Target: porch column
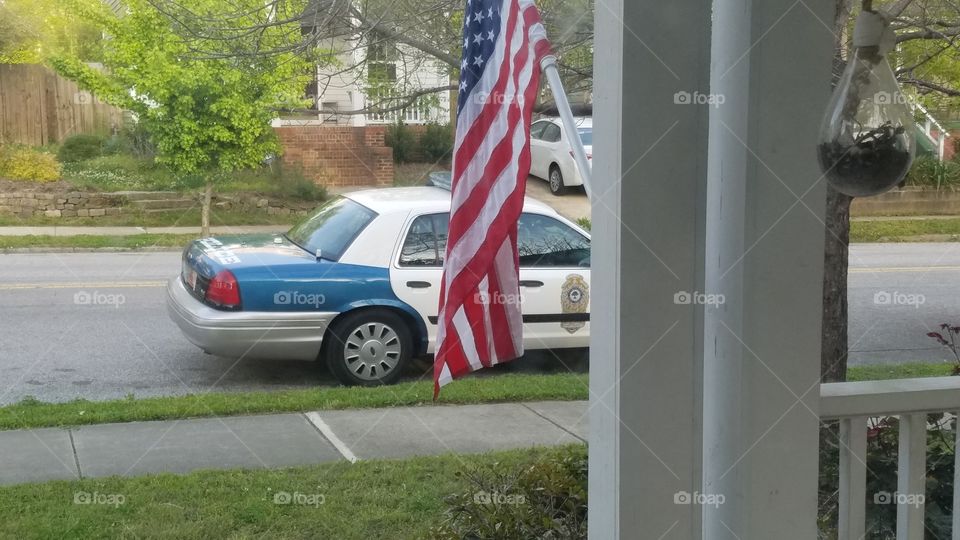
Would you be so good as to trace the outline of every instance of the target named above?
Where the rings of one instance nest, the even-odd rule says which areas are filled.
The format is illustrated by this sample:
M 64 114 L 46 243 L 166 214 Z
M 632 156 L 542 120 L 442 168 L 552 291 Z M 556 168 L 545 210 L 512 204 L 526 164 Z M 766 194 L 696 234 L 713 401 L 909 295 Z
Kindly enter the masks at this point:
M 698 0 L 652 1 L 603 0 L 596 5 L 594 171 L 590 479 L 590 538 L 815 538 L 817 499 L 817 414 L 825 187 L 816 163 L 815 144 L 820 117 L 828 99 L 833 38 L 829 29 L 833 10 L 830 2 L 715 0 L 712 7 Z

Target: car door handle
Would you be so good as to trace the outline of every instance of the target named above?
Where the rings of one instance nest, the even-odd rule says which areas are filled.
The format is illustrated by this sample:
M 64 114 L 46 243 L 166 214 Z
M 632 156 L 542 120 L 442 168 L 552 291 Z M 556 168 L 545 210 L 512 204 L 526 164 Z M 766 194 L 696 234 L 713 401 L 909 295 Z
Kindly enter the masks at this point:
M 545 284 L 541 281 L 535 280 L 522 280 L 519 282 L 519 286 L 524 287 L 541 287 Z
M 431 287 L 431 283 L 424 281 L 409 281 L 405 284 L 410 288 L 418 289 L 427 288 Z

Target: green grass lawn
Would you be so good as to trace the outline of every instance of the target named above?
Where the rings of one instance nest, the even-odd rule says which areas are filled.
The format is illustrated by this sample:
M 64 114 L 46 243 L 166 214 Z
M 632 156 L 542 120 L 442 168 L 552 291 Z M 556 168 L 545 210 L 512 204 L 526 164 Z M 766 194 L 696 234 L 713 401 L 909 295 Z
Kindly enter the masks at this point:
M 555 460 L 583 449 L 579 444 L 567 447 L 490 453 L 466 458 L 454 455 L 387 461 L 342 462 L 308 467 L 259 471 L 203 471 L 180 476 L 167 474 L 130 478 L 91 479 L 0 487 L 0 538 L 171 538 L 188 539 L 233 538 L 402 539 L 429 538 L 431 529 L 440 524 L 446 507 L 444 497 L 472 489 L 462 474 L 483 466 L 514 470 L 542 460 Z M 301 495 L 296 499 L 306 504 L 276 504 L 277 493 Z M 113 504 L 75 504 L 89 495 Z
M 883 242 L 910 241 L 912 237 L 927 235 L 960 235 L 960 218 L 946 218 L 942 219 L 900 220 L 851 221 L 850 242 Z
M 107 236 L 91 235 L 56 237 L 43 235 L 17 236 L 0 236 L 0 251 L 4 250 L 26 248 L 79 248 L 83 249 L 96 248 L 140 249 L 148 247 L 160 247 L 179 248 L 184 246 L 190 241 L 196 238 L 196 235 L 145 234 L 125 236 Z
M 857 381 L 880 380 L 912 378 L 948 376 L 952 375 L 953 363 L 941 363 L 937 364 L 925 363 L 907 363 L 909 364 L 887 365 L 854 366 L 848 368 L 848 381 Z
M 0 429 L 12 429 L 216 416 L 227 416 L 245 414 L 421 405 L 432 404 L 433 381 L 403 383 L 387 388 L 334 387 L 263 392 L 211 393 L 185 396 L 131 399 L 94 402 L 81 400 L 64 403 L 46 403 L 30 400 L 0 408 Z M 588 398 L 587 374 L 557 374 L 543 375 L 499 374 L 495 376 L 469 377 L 444 387 L 438 404 L 457 404 L 549 400 L 579 400 Z
M 13 405 L 0 407 L 0 430 L 201 417 L 382 407 L 432 405 L 432 381 L 405 382 L 388 388 L 327 387 L 266 392 L 205 393 L 196 395 L 95 401 L 80 400 L 63 403 L 47 403 L 29 399 Z M 541 375 L 519 374 L 498 374 L 494 376 L 468 377 L 444 388 L 437 405 L 550 400 L 585 400 L 589 398 L 588 375 L 563 373 Z M 952 375 L 952 364 L 915 364 L 850 367 L 847 380 L 854 381 L 941 376 Z

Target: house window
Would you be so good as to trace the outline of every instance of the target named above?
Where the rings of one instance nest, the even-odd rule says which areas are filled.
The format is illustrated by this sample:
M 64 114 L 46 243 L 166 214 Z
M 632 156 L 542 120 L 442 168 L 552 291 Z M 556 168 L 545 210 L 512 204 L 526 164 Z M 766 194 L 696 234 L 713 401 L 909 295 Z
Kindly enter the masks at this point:
M 368 78 L 371 83 L 395 83 L 397 80 L 397 72 L 395 63 L 383 62 L 368 62 Z
M 323 102 L 321 105 L 321 113 L 324 123 L 330 123 L 334 124 L 338 123 L 339 111 L 339 102 Z

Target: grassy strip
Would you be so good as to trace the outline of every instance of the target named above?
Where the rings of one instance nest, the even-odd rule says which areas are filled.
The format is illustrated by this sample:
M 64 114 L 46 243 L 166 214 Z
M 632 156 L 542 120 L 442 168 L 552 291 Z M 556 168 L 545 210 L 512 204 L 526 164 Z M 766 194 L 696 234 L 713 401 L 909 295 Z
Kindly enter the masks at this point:
M 949 363 L 909 363 L 907 364 L 852 366 L 848 368 L 848 381 L 858 381 L 881 380 L 911 378 L 952 376 L 953 364 Z
M 80 400 L 63 403 L 48 403 L 29 400 L 0 408 L 0 429 L 13 429 L 200 417 L 338 409 L 422 405 L 432 403 L 433 386 L 431 381 L 403 383 L 387 388 L 338 387 L 264 392 L 212 393 L 183 396 L 117 400 L 97 402 Z M 495 376 L 468 377 L 444 388 L 438 404 L 461 404 L 495 402 L 551 400 L 582 400 L 588 398 L 587 375 L 577 374 L 527 375 L 515 374 L 502 374 Z
M 945 219 L 891 220 L 861 221 L 852 221 L 850 227 L 850 242 L 875 242 L 910 241 L 910 237 L 926 235 L 960 235 L 960 218 L 947 218 Z
M 260 392 L 210 393 L 195 395 L 101 401 L 78 400 L 64 403 L 46 403 L 28 399 L 16 404 L 0 408 L 0 430 L 123 422 L 304 411 L 427 405 L 432 403 L 432 383 L 428 381 L 402 383 L 388 388 L 339 387 Z M 437 404 L 461 404 L 550 400 L 588 400 L 588 376 L 584 374 L 551 374 L 547 375 L 501 374 L 496 376 L 467 377 L 445 388 Z M 915 364 L 854 366 L 848 369 L 848 380 L 857 381 L 940 376 L 950 376 L 953 364 Z
M 46 235 L 12 236 L 0 236 L 0 250 L 9 249 L 32 248 L 110 248 L 133 249 L 148 247 L 182 247 L 198 236 L 194 235 L 150 234 L 138 234 L 140 235 L 118 236 L 86 235 L 57 237 Z
M 277 470 L 204 471 L 183 475 L 162 474 L 133 478 L 115 477 L 0 487 L 0 538 L 170 538 L 193 539 L 220 538 L 319 538 L 356 539 L 385 538 L 400 539 L 429 538 L 445 513 L 444 497 L 472 489 L 462 472 L 484 467 L 515 470 L 543 460 L 558 460 L 574 452 L 583 452 L 583 446 L 575 445 L 559 448 L 495 452 L 466 458 L 456 455 L 388 461 L 343 462 Z M 115 504 L 79 504 L 74 501 L 92 497 Z M 278 504 L 273 501 L 285 499 L 285 494 L 296 494 L 298 503 Z
M 151 213 L 130 212 L 116 216 L 84 217 L 70 217 L 54 218 L 42 216 L 34 216 L 27 218 L 8 215 L 0 215 L 0 226 L 129 226 L 152 227 L 181 226 L 200 226 L 200 208 Z M 213 209 L 211 213 L 211 226 L 263 225 L 288 225 L 300 220 L 297 216 L 270 215 L 266 212 L 256 211 L 247 212 L 234 210 L 229 211 Z

